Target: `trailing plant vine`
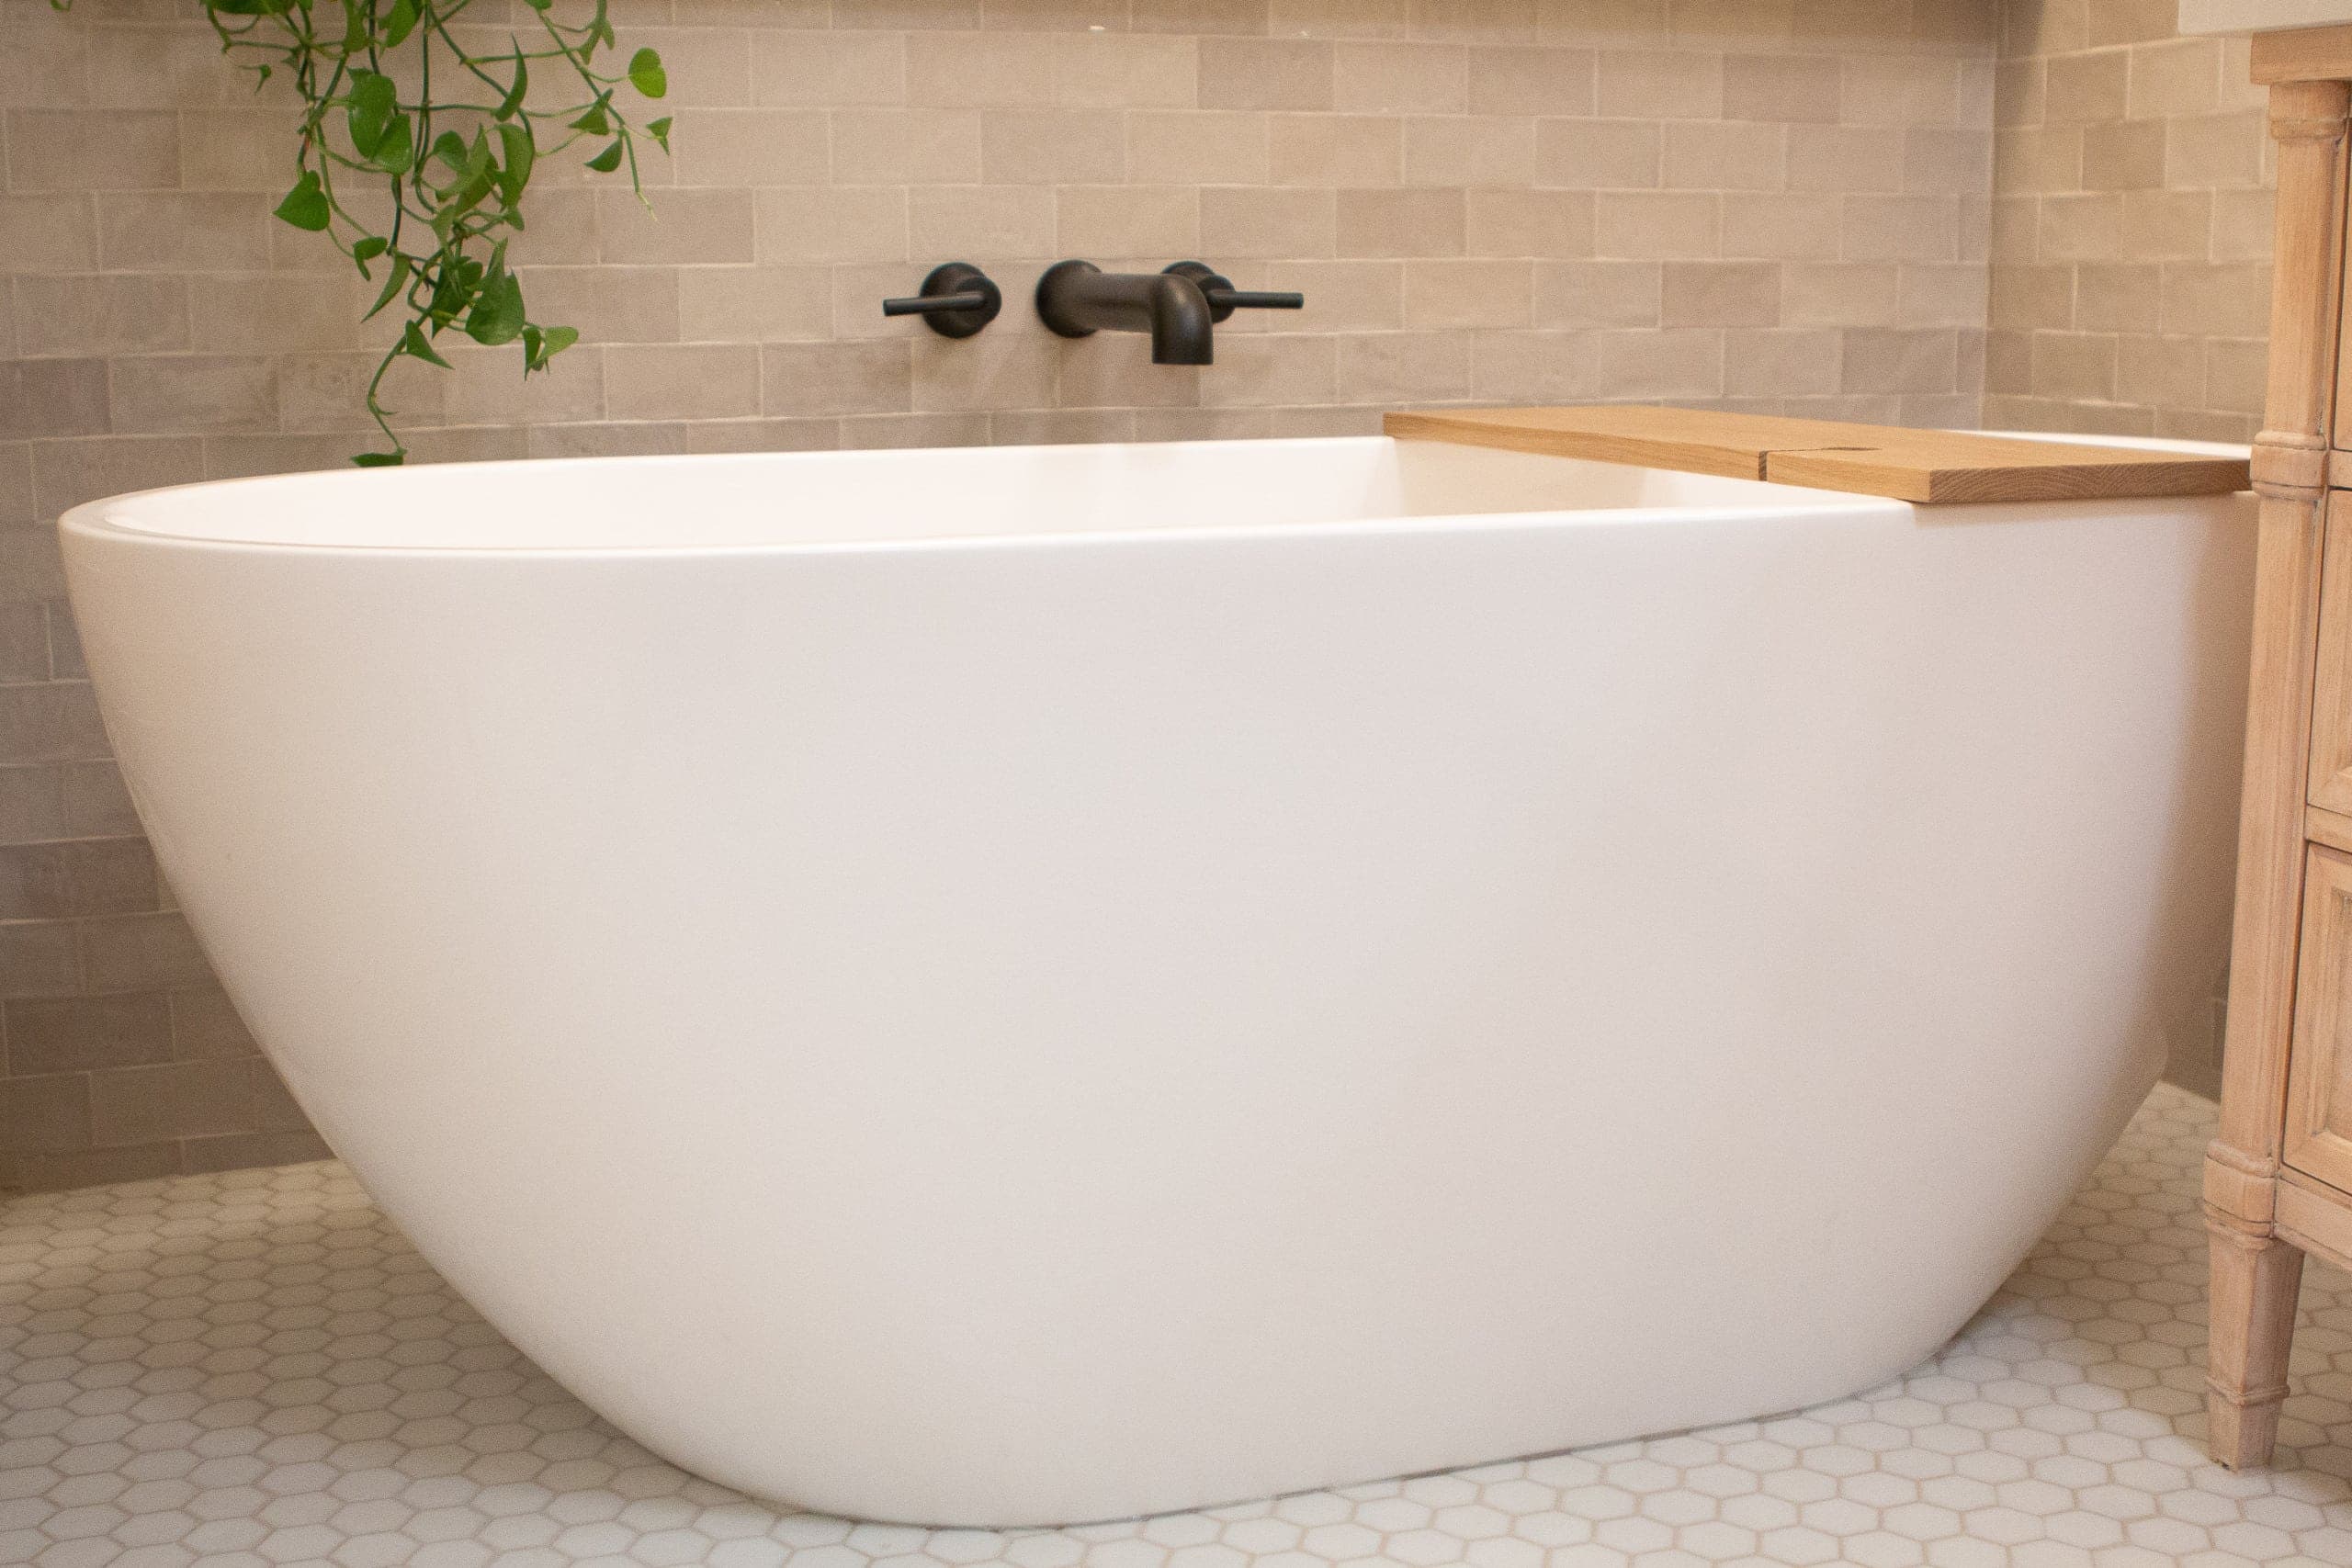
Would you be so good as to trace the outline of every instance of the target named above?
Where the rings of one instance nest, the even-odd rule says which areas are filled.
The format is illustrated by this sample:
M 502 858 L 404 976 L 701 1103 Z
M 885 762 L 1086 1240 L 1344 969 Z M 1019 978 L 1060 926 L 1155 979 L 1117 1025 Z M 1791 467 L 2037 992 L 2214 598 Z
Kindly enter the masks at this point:
M 668 79 L 657 51 L 639 48 L 619 70 L 600 70 L 599 51 L 618 54 L 605 0 L 577 25 L 558 19 L 558 0 L 526 0 L 537 28 L 528 44 L 510 32 L 503 51 L 478 54 L 461 34 L 459 23 L 477 0 L 203 0 L 224 53 L 245 58 L 258 86 L 280 73 L 291 81 L 301 105 L 295 181 L 274 210 L 280 220 L 329 237 L 379 290 L 367 319 L 390 311 L 400 326 L 367 386 L 366 407 L 390 449 L 354 457 L 362 467 L 398 464 L 408 455 L 381 400 L 387 376 L 403 357 L 447 368 L 435 340 L 453 330 L 481 344 L 520 344 L 525 375 L 540 370 L 579 337 L 575 328 L 532 320 L 507 255 L 511 241 L 526 228 L 522 201 L 541 159 L 587 141 L 595 146 L 585 166 L 603 175 L 624 169 L 639 198 L 639 137 L 669 150 L 669 116 L 635 126 L 616 97 L 624 86 L 648 100 L 664 97 Z

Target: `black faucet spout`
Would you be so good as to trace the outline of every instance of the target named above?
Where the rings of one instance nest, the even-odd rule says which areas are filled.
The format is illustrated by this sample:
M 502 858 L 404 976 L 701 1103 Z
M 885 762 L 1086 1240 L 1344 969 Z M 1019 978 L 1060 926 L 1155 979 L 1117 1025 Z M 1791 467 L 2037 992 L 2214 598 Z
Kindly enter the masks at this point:
M 1154 364 L 1204 366 L 1213 364 L 1213 310 L 1202 286 L 1188 276 L 1168 273 L 1107 274 L 1085 261 L 1062 261 L 1043 275 L 1036 289 L 1036 304 L 1041 318 L 1051 330 L 1066 337 L 1082 337 L 1102 330 L 1149 333 Z
M 1214 363 L 1213 312 L 1203 290 L 1189 279 L 1159 273 L 1148 280 L 1144 292 L 1155 364 L 1206 366 Z

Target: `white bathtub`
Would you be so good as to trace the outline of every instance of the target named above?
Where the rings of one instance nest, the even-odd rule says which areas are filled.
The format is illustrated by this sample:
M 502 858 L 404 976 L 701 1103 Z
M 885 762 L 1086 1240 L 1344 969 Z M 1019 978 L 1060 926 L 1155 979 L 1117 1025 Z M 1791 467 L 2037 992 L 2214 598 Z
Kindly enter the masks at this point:
M 1095 1519 L 1486 1461 L 1783 1410 L 1874 1384 L 1934 1351 L 2015 1266 L 2150 1086 L 2167 1032 L 2200 1029 L 2224 953 L 2253 540 L 2245 499 L 1928 512 L 1849 496 L 1515 455 L 1355 440 L 541 462 L 238 480 L 91 503 L 63 520 L 72 592 L 111 731 L 168 876 L 252 1026 L 322 1130 L 429 1258 L 506 1335 L 625 1430 L 692 1471 L 765 1496 L 881 1519 L 979 1524 Z

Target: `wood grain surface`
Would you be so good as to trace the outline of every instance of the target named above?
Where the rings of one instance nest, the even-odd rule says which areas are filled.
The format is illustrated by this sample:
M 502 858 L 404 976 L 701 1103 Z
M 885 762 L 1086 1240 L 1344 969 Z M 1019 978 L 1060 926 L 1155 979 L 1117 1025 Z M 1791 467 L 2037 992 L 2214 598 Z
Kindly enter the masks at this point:
M 2247 461 L 2234 457 L 1742 413 L 1629 405 L 1401 411 L 1386 415 L 1385 431 L 1396 438 L 1430 439 L 1861 493 L 1929 504 L 2152 497 L 2231 492 L 2249 487 Z

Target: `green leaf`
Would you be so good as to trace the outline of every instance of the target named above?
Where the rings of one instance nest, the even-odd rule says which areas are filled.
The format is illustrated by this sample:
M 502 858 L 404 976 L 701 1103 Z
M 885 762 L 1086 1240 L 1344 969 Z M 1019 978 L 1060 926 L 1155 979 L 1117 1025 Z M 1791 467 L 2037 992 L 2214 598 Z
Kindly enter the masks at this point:
M 443 204 L 432 217 L 437 231 L 454 232 L 454 224 L 481 201 L 492 189 L 493 178 L 490 170 L 486 169 L 478 174 L 469 174 L 446 195 Z
M 513 275 L 500 270 L 490 276 L 468 314 L 466 332 L 478 343 L 495 346 L 516 339 L 524 325 L 525 307 L 519 282 Z
M 545 368 L 554 355 L 578 341 L 577 330 L 564 325 L 546 328 L 526 327 L 523 335 L 526 351 L 526 374 Z
M 376 72 L 356 71 L 348 99 L 347 126 L 352 145 L 362 158 L 372 160 L 383 141 L 389 122 L 397 107 L 395 87 L 391 79 Z
M 505 162 L 499 179 L 500 193 L 506 206 L 512 208 L 518 202 L 529 180 L 536 158 L 536 147 L 528 123 L 504 123 L 498 126 Z
M 527 90 L 528 73 L 526 62 L 516 41 L 514 55 L 514 74 L 512 85 L 495 111 L 494 118 L 501 121 L 510 120 L 521 107 Z
M 481 262 L 460 254 L 441 267 L 428 308 L 428 313 L 438 327 L 452 322 L 468 309 L 481 287 L 485 270 Z
M 672 117 L 664 116 L 649 122 L 645 128 L 646 131 L 662 148 L 665 153 L 671 151 L 669 136 L 673 122 Z
M 622 143 L 616 140 L 609 144 L 600 152 L 588 160 L 586 165 L 589 169 L 601 173 L 610 173 L 618 167 L 622 160 L 624 149 Z
M 363 315 L 363 320 L 371 319 L 399 296 L 413 275 L 413 263 L 406 253 L 395 253 L 388 276 L 377 299 Z
M 433 141 L 430 154 L 455 173 L 462 174 L 465 170 L 469 149 L 464 140 L 454 131 L 445 130 Z
M 367 468 L 402 466 L 405 461 L 406 454 L 404 450 L 387 453 L 368 453 L 355 455 L 351 460 L 356 467 Z
M 387 48 L 397 48 L 412 33 L 419 19 L 419 14 L 413 0 L 395 0 L 385 21 L 384 42 Z
M 660 99 L 665 96 L 667 87 L 666 73 L 659 53 L 651 48 L 639 48 L 629 61 L 627 73 L 631 83 L 641 95 L 651 99 Z
M 329 227 L 332 216 L 330 205 L 319 177 L 315 171 L 304 170 L 296 183 L 275 209 L 275 216 L 295 227 L 311 231 L 324 231 Z
M 384 237 L 369 235 L 354 242 L 351 251 L 353 259 L 363 277 L 371 276 L 367 263 L 389 251 L 390 243 Z
M 376 167 L 394 175 L 403 175 L 413 165 L 415 156 L 409 116 L 403 113 L 395 115 L 388 124 L 386 133 L 369 159 Z
M 401 353 L 444 368 L 450 368 L 448 362 L 435 351 L 418 324 L 413 321 L 405 326 L 401 342 Z
M 609 134 L 611 127 L 606 109 L 607 99 L 601 96 L 586 111 L 568 124 L 568 128 L 581 130 L 593 135 Z

